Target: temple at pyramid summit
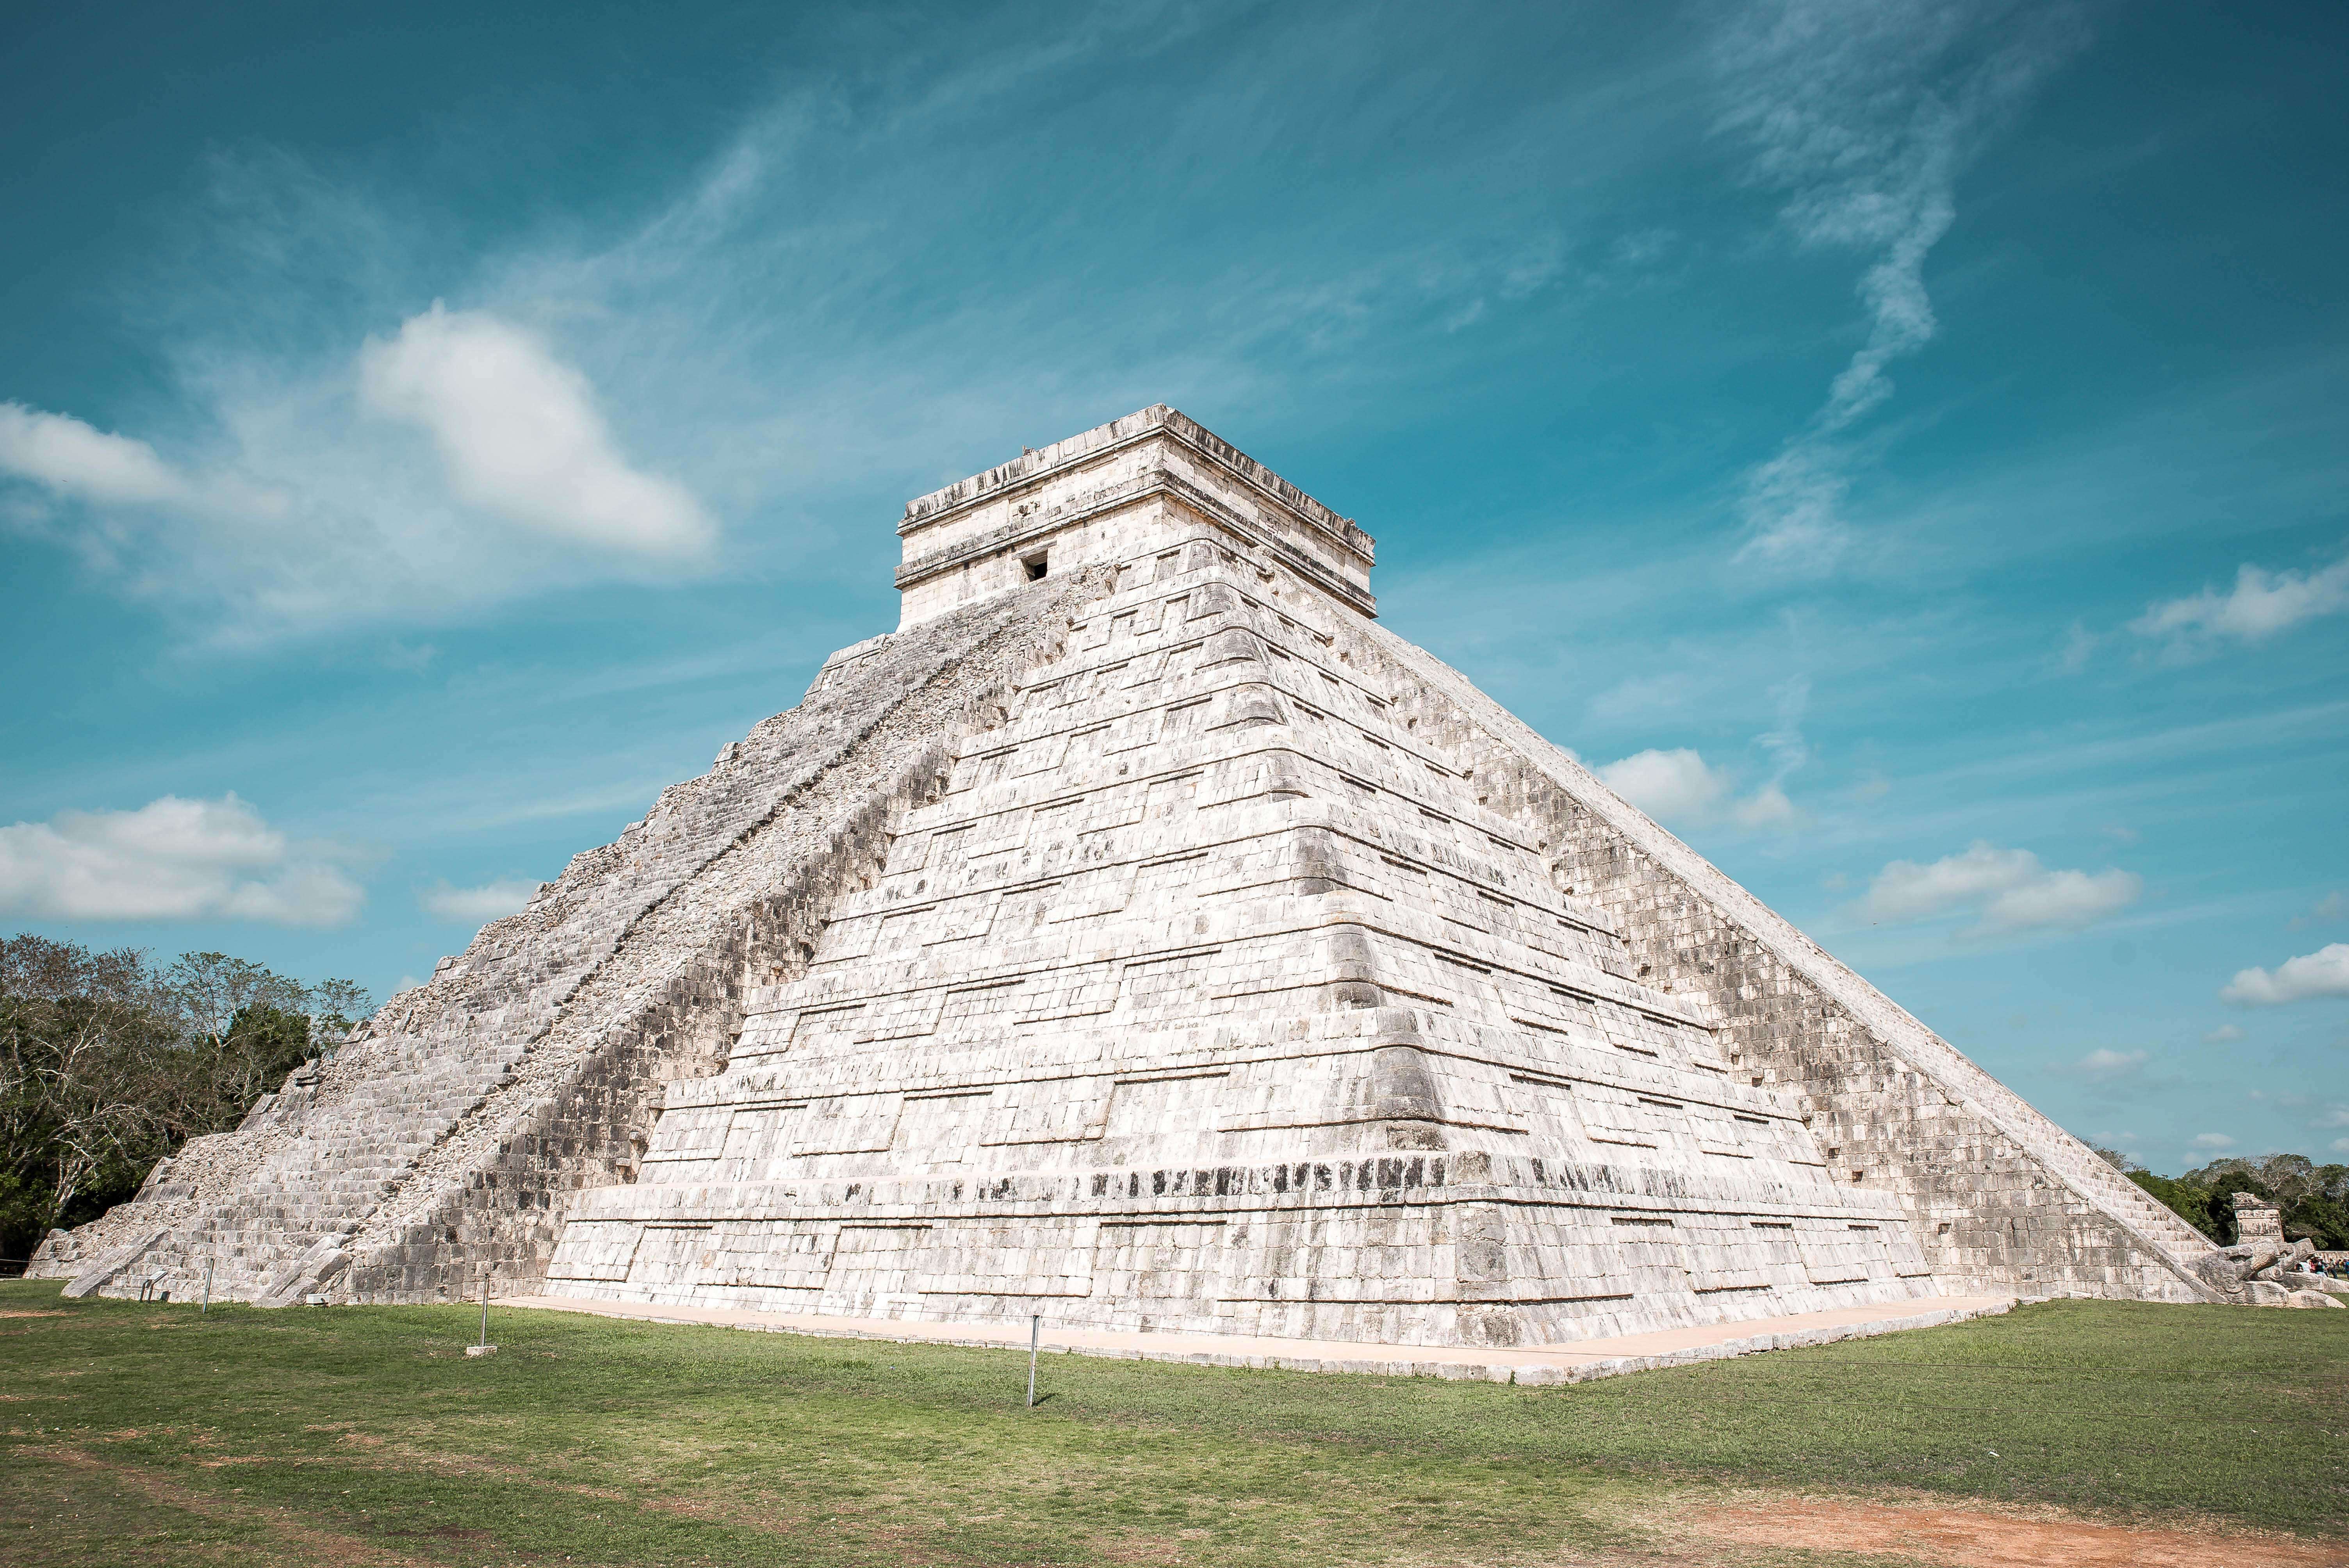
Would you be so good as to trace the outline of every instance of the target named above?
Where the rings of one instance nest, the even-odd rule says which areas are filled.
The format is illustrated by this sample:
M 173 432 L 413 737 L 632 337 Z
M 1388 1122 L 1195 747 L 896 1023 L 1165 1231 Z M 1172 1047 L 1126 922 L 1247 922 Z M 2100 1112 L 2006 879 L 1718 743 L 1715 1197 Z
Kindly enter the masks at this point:
M 808 691 L 504 919 L 220 1136 L 193 1140 L 128 1204 L 45 1245 L 34 1269 L 88 1291 L 297 1302 L 428 1302 L 469 1296 L 486 1269 L 499 1294 L 952 1324 L 995 1321 L 1411 1346 L 1534 1346 L 1972 1295 L 2222 1300 L 2208 1241 L 1451 669 L 1377 622 L 1370 535 L 1171 408 L 1155 406 L 912 501 L 901 521 L 900 625 L 832 655 Z

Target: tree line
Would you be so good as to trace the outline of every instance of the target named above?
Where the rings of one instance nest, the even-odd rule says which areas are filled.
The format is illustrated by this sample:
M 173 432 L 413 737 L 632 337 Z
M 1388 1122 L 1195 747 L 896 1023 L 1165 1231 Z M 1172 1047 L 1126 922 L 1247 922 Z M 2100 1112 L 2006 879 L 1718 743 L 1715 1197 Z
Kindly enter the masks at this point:
M 2321 1251 L 2349 1251 L 2349 1165 L 2335 1163 L 2319 1165 L 2301 1154 L 2276 1154 L 2256 1161 L 2237 1157 L 2224 1158 L 2175 1178 L 2161 1176 L 2116 1151 L 2099 1149 L 2095 1151 L 2127 1173 L 2130 1180 L 2221 1246 L 2234 1244 L 2238 1235 L 2230 1197 L 2243 1191 L 2277 1205 L 2286 1240 L 2312 1239 Z
M 231 1130 L 298 1064 L 326 1050 L 374 1008 L 367 990 L 347 979 L 307 985 L 218 952 L 189 953 L 161 966 L 133 947 L 102 952 L 28 934 L 0 940 L 0 1259 L 24 1261 L 50 1229 L 82 1224 L 135 1193 L 154 1163 L 194 1136 Z

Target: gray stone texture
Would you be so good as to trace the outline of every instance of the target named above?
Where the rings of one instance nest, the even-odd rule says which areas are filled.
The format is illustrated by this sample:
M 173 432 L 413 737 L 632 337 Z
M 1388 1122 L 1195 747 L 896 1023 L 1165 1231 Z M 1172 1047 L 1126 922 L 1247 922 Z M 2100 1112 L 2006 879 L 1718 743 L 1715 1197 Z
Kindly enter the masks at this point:
M 1373 624 L 1370 536 L 1169 408 L 1153 407 L 908 505 L 900 630 L 834 655 L 801 707 L 769 721 L 415 991 L 398 996 L 306 1086 L 291 1081 L 236 1133 L 191 1144 L 129 1205 L 44 1248 L 36 1268 L 110 1294 L 198 1283 L 248 1299 L 429 1300 L 463 1294 L 475 1265 L 494 1265 L 502 1290 L 881 1318 L 971 1321 L 1048 1312 L 1061 1324 L 1432 1345 L 1535 1345 L 1972 1293 L 2228 1301 L 2200 1236 L 1447 667 Z
M 1103 584 L 1081 573 L 1017 598 L 973 604 L 903 635 L 845 650 L 826 665 L 803 702 L 728 748 L 706 776 L 674 787 L 614 844 L 582 854 L 520 914 L 490 923 L 426 985 L 395 996 L 316 1073 L 259 1103 L 236 1132 L 195 1140 L 153 1172 L 136 1200 L 41 1247 L 31 1266 L 36 1276 L 78 1276 L 77 1288 L 135 1295 L 129 1282 L 160 1277 L 176 1296 L 199 1288 L 209 1260 L 220 1296 L 285 1304 L 329 1281 L 345 1299 L 420 1302 L 465 1294 L 473 1264 L 494 1264 L 502 1286 L 536 1277 L 578 1191 L 634 1178 L 663 1082 L 713 1071 L 731 1045 L 746 985 L 802 966 L 832 903 L 878 863 L 891 811 L 933 782 L 957 732 L 996 721 L 1013 681 L 1065 634 L 1070 613 Z

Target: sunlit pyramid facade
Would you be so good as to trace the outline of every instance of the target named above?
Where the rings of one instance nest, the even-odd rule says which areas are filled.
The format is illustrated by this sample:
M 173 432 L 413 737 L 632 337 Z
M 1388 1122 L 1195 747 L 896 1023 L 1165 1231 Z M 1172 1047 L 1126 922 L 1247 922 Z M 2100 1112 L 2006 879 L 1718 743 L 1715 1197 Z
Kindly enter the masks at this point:
M 1153 410 L 914 503 L 902 527 L 906 624 L 970 598 L 1090 568 L 1103 590 L 900 817 L 883 864 L 835 908 L 803 972 L 762 976 L 725 1070 L 671 1088 L 636 1179 L 574 1204 L 547 1283 L 564 1294 L 934 1320 L 1050 1313 L 1057 1323 L 1409 1343 L 1526 1343 L 1932 1295 L 1948 1247 L 1911 1220 L 1876 1150 L 1847 1158 L 1809 1097 L 1742 1042 L 1714 986 L 1639 960 L 1562 821 L 1413 657 L 1371 626 L 1370 538 L 1170 410 Z
M 252 1299 L 436 1300 L 491 1268 L 503 1291 L 884 1318 L 963 1321 L 1049 1314 L 1055 1324 L 1429 1345 L 1525 1345 L 1981 1291 L 2193 1300 L 2207 1243 L 1452 670 L 1376 624 L 1369 536 L 1176 412 L 1147 409 L 912 502 L 902 523 L 901 627 L 833 656 L 800 707 L 767 722 L 608 849 L 594 852 L 226 1140 L 203 1140 L 108 1222 L 44 1250 L 50 1270 L 113 1291 L 220 1264 Z

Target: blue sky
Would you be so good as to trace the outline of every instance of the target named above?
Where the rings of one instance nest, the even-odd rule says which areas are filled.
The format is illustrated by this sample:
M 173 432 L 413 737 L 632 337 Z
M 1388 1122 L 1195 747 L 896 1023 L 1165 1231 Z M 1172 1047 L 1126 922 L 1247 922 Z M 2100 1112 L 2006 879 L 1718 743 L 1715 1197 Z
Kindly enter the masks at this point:
M 2348 20 L 2337 7 L 1868 3 L 1750 6 L 1036 5 L 933 9 L 410 5 L 373 21 L 312 6 L 11 8 L 0 33 L 0 923 L 88 943 L 238 951 L 299 975 L 353 975 L 384 995 L 802 690 L 825 652 L 895 625 L 893 525 L 906 497 L 1156 400 L 1175 404 L 1374 532 L 1385 623 L 1459 666 L 2071 1130 L 2171 1171 L 2222 1152 L 2349 1153 L 2349 360 Z

